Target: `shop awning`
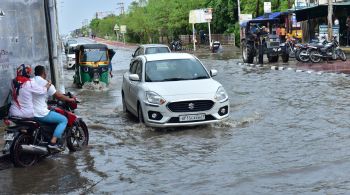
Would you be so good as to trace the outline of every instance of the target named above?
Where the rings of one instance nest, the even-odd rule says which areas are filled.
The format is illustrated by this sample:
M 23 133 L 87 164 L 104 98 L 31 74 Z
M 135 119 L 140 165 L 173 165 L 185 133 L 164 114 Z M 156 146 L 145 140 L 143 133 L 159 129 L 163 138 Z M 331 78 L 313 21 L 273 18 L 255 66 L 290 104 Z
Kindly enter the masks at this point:
M 258 23 L 274 20 L 275 21 L 281 19 L 282 16 L 288 15 L 288 12 L 275 12 L 273 13 L 267 14 L 260 16 L 248 21 L 243 22 L 239 25 L 242 27 L 245 27 L 246 26 L 248 22 L 253 23 L 255 22 Z
M 296 14 L 296 18 L 298 22 L 300 21 L 304 21 L 310 19 L 323 17 L 327 17 L 328 13 L 328 5 L 318 5 L 316 6 L 308 7 L 295 10 L 289 10 L 292 12 Z M 337 7 L 338 8 L 349 8 L 350 10 L 350 2 L 340 2 L 338 3 L 334 3 L 333 6 L 336 12 Z

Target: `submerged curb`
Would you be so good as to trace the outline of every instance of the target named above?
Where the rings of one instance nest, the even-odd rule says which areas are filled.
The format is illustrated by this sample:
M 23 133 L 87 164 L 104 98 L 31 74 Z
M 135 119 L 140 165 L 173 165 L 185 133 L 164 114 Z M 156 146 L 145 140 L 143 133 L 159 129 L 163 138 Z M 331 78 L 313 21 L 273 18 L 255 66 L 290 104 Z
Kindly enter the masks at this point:
M 283 70 L 293 71 L 297 73 L 306 73 L 311 74 L 322 75 L 326 73 L 329 75 L 333 75 L 333 76 L 337 75 L 345 77 L 350 77 L 350 75 L 348 74 L 343 73 L 339 72 L 330 72 L 318 71 L 312 70 L 298 69 L 290 67 L 282 66 L 277 66 L 273 65 L 273 66 L 262 64 L 255 64 L 243 63 L 239 62 L 238 65 L 242 66 L 246 66 L 250 68 L 253 67 L 261 68 L 262 67 L 268 67 L 272 70 L 282 71 Z

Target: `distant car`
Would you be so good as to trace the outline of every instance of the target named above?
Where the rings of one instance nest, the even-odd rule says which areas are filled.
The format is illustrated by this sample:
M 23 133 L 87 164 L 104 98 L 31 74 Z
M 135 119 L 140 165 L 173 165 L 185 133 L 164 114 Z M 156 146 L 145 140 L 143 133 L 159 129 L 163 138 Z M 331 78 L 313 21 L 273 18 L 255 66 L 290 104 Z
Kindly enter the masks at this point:
M 145 45 L 140 45 L 135 51 L 132 55 L 133 59 L 134 58 L 140 55 L 152 54 L 161 53 L 169 53 L 171 52 L 170 48 L 166 45 L 158 44 L 143 44 Z
M 192 55 L 184 53 L 168 53 L 166 54 L 158 54 L 142 55 L 137 57 L 131 62 L 129 71 L 123 75 L 122 90 L 122 95 L 123 111 L 131 113 L 137 117 L 140 122 L 144 122 L 147 126 L 158 127 L 185 126 L 192 126 L 217 122 L 229 117 L 229 98 L 223 86 L 218 82 L 211 78 L 218 73 L 214 69 L 209 72 L 197 58 Z
M 77 40 L 73 39 L 68 39 L 65 43 L 65 52 L 67 55 L 68 47 L 69 47 L 73 44 L 78 44 Z
M 75 62 L 76 64 L 75 57 L 75 49 L 78 44 L 70 44 L 67 49 L 66 55 L 67 57 L 67 61 L 66 59 L 67 65 L 67 69 L 71 69 L 75 68 Z

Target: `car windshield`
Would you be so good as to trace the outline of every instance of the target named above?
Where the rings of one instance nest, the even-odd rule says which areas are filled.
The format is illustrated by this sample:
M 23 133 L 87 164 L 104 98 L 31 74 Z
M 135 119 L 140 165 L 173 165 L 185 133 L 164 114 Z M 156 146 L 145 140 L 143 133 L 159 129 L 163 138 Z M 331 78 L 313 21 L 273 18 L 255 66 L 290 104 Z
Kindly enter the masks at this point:
M 73 44 L 77 44 L 77 41 L 75 40 L 68 40 L 66 44 L 68 45 Z
M 81 59 L 82 62 L 91 62 L 106 61 L 108 60 L 107 55 L 107 54 L 106 50 L 92 49 L 85 49 L 83 55 Z
M 201 63 L 196 59 L 170 59 L 172 60 L 167 60 L 153 61 L 147 62 L 145 66 L 145 82 L 157 82 L 172 81 L 189 80 L 204 79 L 208 79 L 209 75 Z
M 151 48 L 147 48 L 145 52 L 145 54 L 149 54 L 164 53 L 168 53 L 170 52 L 168 48 L 166 47 L 149 47 Z
M 74 47 L 72 47 L 68 49 L 68 54 L 75 54 L 75 52 Z

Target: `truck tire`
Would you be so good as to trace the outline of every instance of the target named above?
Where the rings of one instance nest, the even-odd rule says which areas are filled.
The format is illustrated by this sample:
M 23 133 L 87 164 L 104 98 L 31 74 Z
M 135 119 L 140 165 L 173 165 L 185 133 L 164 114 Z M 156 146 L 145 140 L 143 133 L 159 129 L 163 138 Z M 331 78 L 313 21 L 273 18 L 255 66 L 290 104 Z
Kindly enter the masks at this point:
M 264 49 L 264 45 L 259 45 L 258 48 L 259 46 L 258 56 L 258 60 L 259 64 L 263 64 Z
M 290 57 L 288 53 L 282 53 L 282 57 L 281 55 L 282 59 L 282 60 L 285 64 L 286 63 L 289 61 L 289 57 Z
M 248 44 L 248 46 L 245 40 L 242 40 L 241 44 L 242 56 L 244 63 L 253 63 L 255 54 L 254 50 L 252 46 Z
M 269 56 L 268 54 L 268 61 L 271 62 L 278 62 L 279 56 L 278 55 L 276 56 Z

